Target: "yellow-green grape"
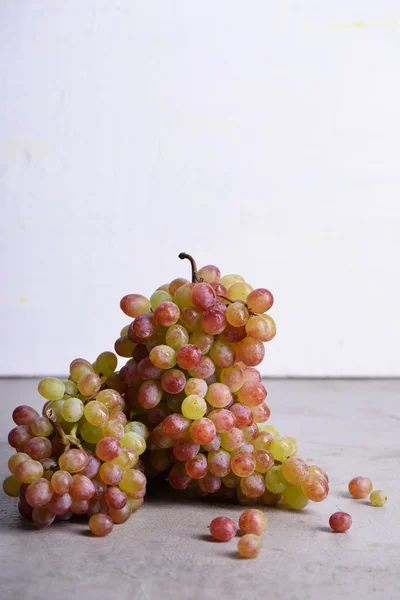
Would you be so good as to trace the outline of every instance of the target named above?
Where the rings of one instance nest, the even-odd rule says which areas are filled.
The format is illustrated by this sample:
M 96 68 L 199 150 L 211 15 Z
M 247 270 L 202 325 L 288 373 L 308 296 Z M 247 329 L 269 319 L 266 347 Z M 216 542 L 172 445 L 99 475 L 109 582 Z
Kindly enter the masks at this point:
M 270 433 L 269 433 L 265 431 L 259 431 L 255 438 L 250 440 L 255 450 L 265 450 L 269 449 L 270 444 L 273 439 Z
M 261 314 L 260 317 L 264 320 L 267 325 L 267 329 L 265 332 L 265 338 L 262 340 L 266 342 L 271 340 L 275 337 L 276 333 L 276 326 L 275 322 L 272 318 L 271 316 L 265 314 Z
M 88 373 L 81 378 L 78 382 L 78 389 L 81 394 L 86 397 L 92 396 L 96 394 L 100 390 L 101 386 L 101 379 L 97 374 L 93 373 Z
M 95 364 L 95 369 L 98 374 L 105 375 L 107 376 L 115 372 L 118 362 L 117 356 L 113 352 L 107 351 L 100 354 L 97 358 Z
M 156 290 L 158 291 L 154 292 L 150 298 L 150 301 L 151 307 L 154 311 L 157 306 L 161 303 L 167 301 L 172 302 L 173 300 L 172 296 L 166 291 L 162 290 Z
M 382 490 L 374 490 L 370 495 L 370 501 L 373 506 L 381 507 L 382 506 L 386 503 L 387 499 L 387 493 Z
M 292 447 L 291 442 L 284 437 L 278 437 L 273 439 L 269 445 L 268 449 L 271 453 L 276 461 L 283 462 L 291 455 L 292 451 Z
M 289 507 L 295 510 L 300 510 L 304 508 L 308 504 L 309 500 L 303 493 L 300 485 L 293 485 L 295 486 L 290 486 L 283 492 L 283 496 L 286 503 Z
M 150 351 L 149 358 L 153 365 L 161 369 L 169 369 L 176 365 L 176 353 L 174 349 L 166 345 L 157 345 Z
M 64 401 L 61 410 L 61 416 L 65 421 L 73 423 L 79 421 L 83 415 L 84 411 L 84 405 L 82 401 L 77 398 L 69 398 Z
M 21 482 L 16 479 L 13 475 L 9 475 L 3 482 L 3 490 L 8 496 L 13 497 L 18 497 L 20 492 Z
M 146 425 L 138 421 L 134 421 L 127 423 L 124 428 L 124 433 L 134 432 L 140 435 L 143 439 L 147 440 L 149 436 L 149 431 Z
M 112 460 L 112 462 L 121 466 L 123 470 L 127 469 L 132 468 L 138 463 L 139 459 L 138 455 L 133 449 L 126 447 L 122 447 L 120 453 L 117 457 Z
M 229 274 L 231 275 L 226 275 L 220 278 L 220 280 L 219 280 L 227 289 L 237 283 L 245 281 L 243 277 L 239 275 L 235 274 Z
M 248 336 L 258 341 L 267 342 L 274 338 L 276 334 L 276 326 L 272 318 L 267 315 L 258 315 L 250 317 L 246 324 L 246 332 Z
M 181 411 L 184 416 L 189 419 L 194 420 L 199 419 L 205 415 L 207 410 L 207 404 L 205 400 L 200 396 L 192 394 L 186 397 L 183 402 L 181 407 Z
M 176 324 L 169 327 L 166 332 L 165 337 L 166 344 L 172 348 L 176 351 L 180 349 L 184 345 L 188 343 L 189 339 L 189 333 L 182 325 Z
M 84 415 L 87 421 L 91 424 L 97 427 L 101 427 L 108 421 L 109 417 L 109 412 L 106 406 L 102 402 L 96 401 L 90 401 L 85 405 L 84 410 Z
M 180 309 L 187 307 L 192 306 L 191 292 L 194 284 L 188 283 L 179 287 L 176 291 L 174 295 L 174 301 Z
M 285 479 L 281 471 L 281 467 L 279 466 L 274 466 L 266 472 L 265 479 L 265 484 L 267 489 L 271 492 L 275 494 L 282 494 L 289 484 Z
M 93 425 L 86 421 L 81 425 L 80 430 L 80 434 L 84 441 L 91 444 L 96 444 L 101 438 L 102 440 L 103 434 L 101 428 Z
M 68 380 L 64 380 L 63 382 L 65 386 L 65 395 L 71 396 L 75 396 L 77 393 L 78 392 L 76 383 L 74 381 Z
M 59 421 L 63 419 L 61 411 L 62 408 L 64 403 L 64 400 L 56 400 L 58 401 L 53 401 L 47 406 L 46 411 L 50 409 L 53 411 L 56 417 Z
M 189 378 L 186 382 L 184 390 L 186 395 L 189 396 L 193 394 L 203 397 L 206 395 L 208 388 L 207 383 L 203 379 L 195 378 Z
M 70 365 L 70 375 L 74 382 L 78 382 L 82 377 L 89 373 L 93 373 L 94 369 L 90 363 L 84 359 L 79 358 L 72 361 Z
M 129 494 L 135 494 L 145 489 L 146 483 L 146 478 L 142 472 L 137 469 L 126 469 L 120 482 L 119 483 L 119 487 L 124 491 Z
M 127 447 L 135 451 L 140 456 L 146 449 L 146 442 L 144 438 L 136 432 L 131 431 L 127 433 L 119 440 L 121 447 Z
M 235 301 L 240 300 L 245 302 L 249 293 L 253 290 L 252 286 L 247 283 L 243 282 L 239 282 L 229 287 L 227 292 L 227 296 L 230 300 Z
M 203 355 L 208 353 L 212 346 L 214 341 L 214 336 L 206 333 L 203 331 L 199 330 L 193 332 L 190 336 L 190 343 L 198 347 L 201 351 Z
M 249 312 L 246 306 L 240 302 L 234 302 L 228 305 L 226 309 L 225 315 L 227 320 L 229 324 L 235 327 L 240 327 L 246 324 L 249 318 Z
M 38 390 L 41 395 L 46 399 L 52 401 L 60 400 L 64 396 L 65 390 L 65 384 L 60 379 L 52 377 L 46 377 L 39 382 L 38 386 Z
M 126 336 L 128 333 L 129 328 L 130 324 L 127 324 L 129 325 L 125 325 L 121 330 L 120 333 L 120 337 Z
M 165 291 L 169 293 L 169 288 L 170 284 L 167 283 L 162 285 L 157 288 L 157 292 L 158 290 L 162 290 Z
M 298 449 L 298 444 L 295 438 L 288 436 L 286 436 L 286 439 L 289 440 L 292 446 L 292 450 L 291 455 L 293 455 L 297 453 Z
M 265 431 L 268 433 L 269 433 L 275 438 L 280 436 L 280 433 L 277 428 L 272 425 L 259 425 L 259 431 Z

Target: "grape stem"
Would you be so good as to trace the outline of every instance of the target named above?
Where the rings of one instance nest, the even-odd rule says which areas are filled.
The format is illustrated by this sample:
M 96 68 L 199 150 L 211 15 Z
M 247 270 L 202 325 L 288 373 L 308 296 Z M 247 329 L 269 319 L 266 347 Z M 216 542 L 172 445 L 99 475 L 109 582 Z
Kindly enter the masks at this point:
M 198 276 L 196 263 L 193 257 L 185 252 L 182 252 L 178 255 L 181 260 L 187 259 L 189 260 L 191 264 L 192 274 L 192 283 L 198 283 L 203 281 L 203 279 L 202 278 Z
M 77 429 L 77 424 L 73 427 L 70 434 L 66 434 L 58 420 L 55 413 L 51 408 L 46 411 L 46 416 L 50 421 L 55 429 L 61 440 L 61 442 L 66 448 L 64 449 L 69 450 L 71 444 L 78 447 L 82 450 L 83 449 L 78 439 L 75 434 Z
M 231 304 L 236 303 L 240 303 L 242 304 L 248 309 L 249 315 L 253 316 L 257 316 L 257 313 L 252 312 L 248 307 L 247 303 L 241 300 L 232 300 L 222 295 L 217 294 L 217 297 L 222 299 Z

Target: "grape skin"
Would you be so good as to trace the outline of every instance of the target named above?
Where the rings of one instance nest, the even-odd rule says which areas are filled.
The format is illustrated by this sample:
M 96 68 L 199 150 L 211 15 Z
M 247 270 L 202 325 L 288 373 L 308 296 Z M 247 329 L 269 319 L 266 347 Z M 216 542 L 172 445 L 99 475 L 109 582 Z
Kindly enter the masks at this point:
M 211 522 L 209 526 L 210 532 L 214 539 L 222 542 L 226 542 L 233 538 L 236 534 L 237 528 L 233 520 L 226 517 L 215 517 Z

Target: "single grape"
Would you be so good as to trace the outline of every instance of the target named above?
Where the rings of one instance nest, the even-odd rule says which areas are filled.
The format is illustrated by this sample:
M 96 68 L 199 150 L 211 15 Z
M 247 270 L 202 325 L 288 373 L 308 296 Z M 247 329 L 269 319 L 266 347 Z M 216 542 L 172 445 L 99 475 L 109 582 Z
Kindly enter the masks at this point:
M 200 363 L 195 367 L 193 369 L 189 369 L 189 375 L 194 378 L 204 379 L 207 382 L 214 374 L 215 370 L 215 366 L 211 359 L 207 356 L 202 356 Z
M 222 485 L 221 478 L 210 473 L 206 473 L 206 475 L 198 481 L 199 486 L 201 490 L 207 494 L 215 493 L 219 491 Z
M 250 407 L 244 405 L 239 403 L 234 403 L 230 408 L 231 413 L 235 416 L 235 424 L 239 429 L 243 429 L 249 427 L 253 424 L 254 419 L 252 411 Z
M 217 540 L 223 542 L 227 542 L 235 536 L 237 532 L 237 528 L 233 520 L 229 518 L 225 517 L 215 517 L 211 522 L 209 526 L 210 534 Z
M 207 265 L 198 270 L 198 277 L 208 283 L 210 283 L 216 280 L 220 279 L 221 275 L 219 268 L 213 265 Z
M 241 515 L 239 519 L 239 527 L 241 531 L 245 534 L 252 534 L 259 535 L 263 532 L 267 525 L 268 520 L 264 513 L 257 509 L 246 509 Z
M 170 369 L 176 365 L 177 359 L 177 355 L 180 351 L 179 349 L 177 354 L 174 349 L 166 345 L 162 344 L 154 347 L 149 354 L 149 358 L 153 365 L 158 368 L 163 370 Z
M 176 360 L 178 364 L 181 369 L 188 370 L 192 369 L 196 367 L 201 363 L 202 359 L 202 354 L 200 349 L 196 346 L 192 344 L 186 344 L 179 349 L 176 353 Z
M 252 405 L 251 410 L 253 414 L 254 420 L 257 423 L 264 423 L 268 420 L 270 416 L 270 412 L 271 412 L 269 407 L 264 401 L 261 405 L 253 406 Z
M 63 402 L 61 409 L 61 416 L 65 421 L 73 423 L 79 421 L 83 415 L 84 411 L 84 404 L 80 399 L 76 398 L 69 398 Z
M 209 444 L 214 438 L 216 434 L 216 429 L 214 423 L 209 419 L 205 417 L 201 417 L 203 418 L 194 421 L 190 427 L 190 434 L 194 442 L 195 442 L 201 445 Z
M 245 441 L 243 431 L 236 427 L 235 427 L 228 432 L 224 433 L 220 433 L 221 443 L 222 448 L 230 452 L 235 450 L 241 447 Z
M 310 473 L 310 469 L 304 460 L 297 456 L 292 456 L 283 462 L 281 469 L 283 475 L 288 482 L 293 485 L 303 484 L 308 478 Z
M 111 420 L 106 423 L 101 429 L 103 437 L 114 437 L 119 440 L 123 437 L 124 433 L 124 428 L 122 424 L 117 421 Z M 96 444 L 98 440 L 100 440 L 96 439 Z
M 278 430 L 272 425 L 266 424 L 268 425 L 260 425 L 259 428 L 260 431 L 266 432 L 273 438 L 281 437 L 280 436 L 280 434 Z M 293 450 L 293 445 L 290 440 L 290 438 L 285 438 L 290 441 Z
M 178 288 L 179 288 L 183 285 L 189 283 L 187 279 L 183 278 L 176 278 L 169 284 L 168 289 L 169 294 L 173 297 Z
M 34 508 L 37 508 L 46 505 L 51 499 L 53 495 L 53 491 L 52 487 L 50 483 L 47 479 L 43 478 L 39 478 L 32 482 L 27 488 L 25 494 L 25 499 L 28 504 Z
M 144 341 L 149 339 L 156 331 L 157 324 L 154 317 L 152 313 L 147 312 L 139 315 L 135 319 L 131 324 L 128 330 L 128 336 L 130 340 L 136 343 L 141 343 Z
M 352 524 L 352 520 L 351 516 L 347 513 L 342 511 L 340 511 L 331 515 L 329 520 L 329 524 L 333 531 L 343 533 L 350 528 Z
M 53 401 L 54 400 L 60 400 L 64 396 L 65 390 L 65 386 L 63 382 L 59 379 L 52 377 L 46 377 L 39 382 L 38 386 L 38 390 L 41 395 L 47 400 Z
M 31 424 L 31 429 L 32 433 L 36 436 L 42 437 L 46 437 L 50 436 L 53 431 L 53 427 L 48 418 L 42 416 L 38 416 Z
M 184 438 L 182 439 L 178 439 L 173 447 L 173 455 L 175 459 L 181 462 L 185 462 L 192 459 L 198 454 L 201 446 L 189 438 Z
M 115 510 L 121 510 L 126 506 L 127 502 L 127 495 L 120 488 L 115 486 L 110 486 L 106 491 L 104 497 L 108 507 Z
M 197 331 L 194 331 L 190 336 L 189 340 L 191 344 L 197 346 L 201 351 L 203 355 L 207 354 L 212 346 L 214 342 L 214 336 L 208 334 L 201 330 Z
M 319 502 L 324 500 L 328 496 L 329 490 L 329 486 L 325 478 L 313 472 L 308 478 L 302 485 L 302 491 L 305 496 L 309 499 L 314 502 Z
M 256 461 L 253 455 L 247 452 L 243 451 L 239 451 L 231 458 L 230 463 L 231 468 L 234 473 L 240 477 L 247 477 L 253 473 L 255 469 L 256 465 Z
M 371 492 L 373 488 L 372 482 L 366 477 L 359 476 L 352 479 L 349 483 L 348 488 L 350 493 L 354 498 L 358 499 L 362 499 L 367 497 Z
M 320 466 L 316 465 L 311 465 L 309 468 L 310 474 L 313 473 L 315 473 L 324 477 L 329 484 L 329 478 L 326 472 Z
M 102 428 L 94 426 L 87 422 L 83 422 L 80 427 L 80 435 L 82 439 L 90 444 L 95 444 L 103 437 L 103 433 Z
M 243 282 L 239 282 L 232 285 L 228 288 L 227 295 L 228 298 L 233 301 L 239 300 L 245 302 L 246 302 L 248 294 L 253 290 L 252 286 L 247 283 Z
M 184 389 L 186 395 L 189 396 L 194 394 L 195 395 L 203 397 L 206 395 L 208 387 L 206 382 L 202 379 L 195 378 L 191 378 L 186 381 Z
M 231 392 L 227 386 L 219 382 L 210 384 L 206 396 L 207 403 L 216 408 L 221 408 L 225 407 L 230 404 L 232 400 L 232 396 Z
M 30 459 L 25 461 L 21 462 L 15 467 L 14 471 L 14 475 L 17 480 L 22 483 L 29 484 L 37 480 L 43 476 L 43 467 L 40 462 L 35 460 Z
M 193 283 L 188 283 L 179 287 L 175 292 L 174 297 L 174 301 L 180 309 L 187 307 L 192 306 L 191 292 L 194 285 Z
M 250 317 L 246 324 L 246 332 L 249 337 L 258 341 L 265 342 L 269 341 L 275 336 L 276 332 L 276 326 L 272 318 L 266 315 L 259 315 Z
M 141 314 L 150 311 L 150 303 L 148 299 L 141 295 L 137 294 L 128 294 L 121 299 L 120 304 L 121 309 L 128 317 L 135 318 Z
M 374 490 L 370 495 L 370 501 L 373 506 L 380 507 L 384 505 L 386 503 L 387 499 L 387 493 L 382 490 Z
M 158 405 L 162 398 L 163 391 L 161 383 L 157 381 L 149 379 L 143 382 L 140 387 L 137 393 L 137 399 L 139 404 L 144 408 L 149 409 L 153 408 Z
M 51 442 L 48 438 L 44 437 L 35 437 L 25 442 L 24 449 L 27 454 L 33 459 L 38 461 L 43 459 L 48 458 L 52 455 L 52 446 Z
M 240 478 L 231 471 L 231 472 L 222 478 L 222 482 L 224 486 L 230 489 L 235 489 L 239 486 L 240 480 Z
M 69 511 L 72 504 L 72 498 L 69 493 L 65 493 L 61 495 L 57 494 L 53 494 L 52 498 L 46 506 L 51 513 L 57 516 L 64 515 Z
M 200 479 L 206 475 L 208 469 L 208 465 L 207 460 L 204 454 L 198 454 L 186 462 L 185 467 L 186 472 L 188 476 L 192 479 Z
M 127 503 L 123 509 L 117 510 L 110 508 L 109 507 L 108 513 L 114 524 L 121 524 L 126 522 L 130 517 L 132 513 L 132 510 L 129 504 Z
M 101 402 L 95 400 L 87 403 L 84 408 L 84 415 L 87 421 L 94 426 L 99 427 L 103 426 L 108 420 L 109 416 L 109 412 L 106 406 Z
M 268 470 L 274 466 L 274 459 L 271 453 L 264 449 L 255 450 L 253 455 L 256 462 L 256 471 L 260 473 L 265 474 Z
M 161 385 L 163 390 L 170 394 L 177 394 L 181 392 L 185 387 L 186 382 L 186 378 L 184 374 L 181 370 L 177 369 L 171 369 L 164 372 L 161 378 Z
M 130 358 L 132 357 L 135 347 L 135 343 L 131 340 L 129 338 L 127 334 L 123 334 L 115 341 L 114 348 L 117 355 L 121 357 Z
M 91 364 L 85 359 L 77 358 L 72 361 L 70 365 L 70 373 L 72 380 L 76 383 L 85 375 L 89 373 L 93 373 L 94 370 Z
M 226 432 L 232 430 L 236 423 L 236 420 L 234 415 L 230 410 L 226 409 L 217 409 L 212 411 L 208 414 L 208 418 L 213 421 L 216 428 L 217 433 Z
M 124 436 L 120 439 L 119 444 L 120 442 L 121 447 L 127 447 L 135 451 L 139 455 L 143 454 L 146 449 L 146 442 L 143 437 L 134 431 L 129 432 L 124 434 Z
M 71 496 L 74 500 L 88 500 L 95 495 L 95 488 L 93 482 L 89 478 L 84 475 L 79 474 L 75 474 L 72 478 L 72 483 L 69 492 Z
M 263 403 L 267 395 L 267 391 L 265 387 L 262 383 L 256 383 L 244 383 L 238 391 L 237 396 L 238 400 L 243 404 L 249 406 L 257 406 Z
M 30 459 L 30 457 L 27 453 L 17 452 L 10 457 L 8 461 L 8 468 L 11 474 L 13 474 L 18 464 L 25 461 Z
M 100 536 L 100 537 L 108 535 L 112 530 L 114 524 L 112 518 L 108 515 L 98 513 L 91 516 L 89 520 L 89 527 L 92 533 L 96 536 Z
M 209 472 L 214 475 L 221 478 L 229 474 L 231 470 L 231 458 L 229 452 L 221 448 L 215 452 L 209 452 L 207 461 L 208 463 Z
M 249 312 L 246 306 L 240 302 L 234 302 L 228 305 L 226 311 L 226 318 L 228 323 L 234 327 L 240 327 L 244 326 L 247 322 L 249 318 Z
M 33 508 L 31 517 L 34 524 L 39 528 L 46 527 L 51 525 L 55 519 L 55 515 L 49 511 L 47 507 L 43 506 L 44 507 L 37 507 Z
M 190 422 L 187 418 L 182 415 L 178 414 L 171 414 L 163 421 L 162 426 L 162 431 L 164 434 L 166 436 L 173 439 L 179 439 L 185 437 L 189 431 L 190 426 Z
M 216 366 L 223 368 L 227 368 L 231 367 L 235 364 L 236 356 L 236 352 L 233 346 L 229 343 L 217 339 L 212 345 L 209 354 L 210 357 Z
M 267 472 L 265 476 L 265 484 L 268 491 L 276 495 L 282 494 L 287 487 L 288 487 L 288 483 L 284 477 L 281 470 L 281 466 L 276 465 L 270 468 Z
M 16 449 L 22 449 L 27 442 L 33 437 L 29 426 L 19 425 L 11 430 L 8 435 L 8 442 L 10 446 Z
M 208 452 L 213 452 L 218 451 L 221 446 L 221 442 L 220 437 L 216 432 L 216 434 L 212 440 L 208 443 L 203 445 L 204 450 Z
M 100 390 L 101 386 L 101 380 L 99 376 L 95 373 L 88 373 L 81 378 L 78 382 L 78 389 L 80 393 L 84 396 L 89 397 L 95 395 Z
M 243 368 L 243 375 L 244 383 L 260 383 L 261 381 L 261 376 L 259 371 L 253 367 L 245 367 L 247 368 Z
M 221 383 L 225 384 L 229 388 L 232 393 L 238 392 L 244 383 L 243 370 L 236 364 L 230 367 L 222 369 L 220 376 Z
M 291 485 L 285 489 L 283 493 L 284 500 L 289 507 L 295 510 L 300 510 L 304 508 L 308 504 L 309 500 L 307 496 L 303 493 L 301 485 Z
M 245 337 L 237 346 L 237 353 L 238 359 L 242 362 L 247 366 L 252 367 L 256 366 L 261 363 L 264 358 L 265 354 L 265 349 L 263 343 L 259 341 L 253 339 L 249 337 Z
M 230 274 L 222 277 L 220 277 L 220 283 L 222 283 L 227 289 L 236 283 L 243 282 L 244 282 L 244 278 L 242 276 L 235 274 Z
M 192 480 L 190 476 L 186 472 L 184 463 L 175 463 L 171 468 L 168 475 L 168 481 L 171 487 L 177 490 L 183 490 L 188 488 Z
M 17 480 L 14 475 L 9 475 L 11 476 L 6 477 L 3 482 L 3 490 L 5 494 L 11 497 L 19 497 L 21 485 L 21 481 Z
M 33 408 L 29 406 L 25 405 L 21 405 L 16 407 L 12 413 L 12 417 L 16 425 L 25 426 L 31 426 L 32 424 L 39 416 L 38 412 Z
M 268 290 L 264 288 L 257 288 L 250 292 L 247 298 L 247 303 L 249 310 L 255 313 L 263 313 L 268 311 L 272 307 L 274 300 L 272 293 Z
M 194 307 L 201 311 L 205 311 L 210 308 L 215 304 L 216 296 L 214 289 L 207 283 L 196 283 L 191 290 L 191 297 L 192 303 Z
M 159 305 L 160 304 L 164 302 L 172 302 L 173 298 L 172 297 L 167 291 L 161 290 L 159 290 L 155 291 L 150 298 L 151 309 L 152 308 L 154 312 L 155 310 Z
M 53 490 L 56 494 L 61 495 L 68 493 L 71 487 L 72 483 L 72 475 L 68 472 L 63 470 L 59 470 L 52 475 L 50 483 Z
M 226 322 L 225 328 L 220 335 L 220 339 L 233 343 L 237 343 L 245 339 L 247 335 L 246 332 L 245 326 L 235 327 Z
M 176 351 L 180 349 L 183 346 L 188 343 L 189 339 L 189 335 L 187 330 L 180 324 L 176 324 L 169 327 L 167 331 L 165 337 L 165 343 Z
M 110 375 L 115 372 L 118 362 L 117 356 L 112 352 L 107 351 L 100 354 L 97 358 L 95 362 L 95 369 L 97 373 L 106 376 Z
M 275 494 L 266 489 L 264 493 L 259 499 L 264 505 L 269 506 L 274 506 L 278 504 L 282 497 L 282 494 Z
M 109 461 L 102 464 L 99 471 L 101 479 L 108 485 L 114 486 L 119 484 L 122 478 L 124 472 L 121 466 L 115 463 Z
M 270 451 L 276 461 L 283 462 L 291 455 L 292 451 L 292 446 L 290 442 L 287 438 L 283 437 L 277 437 L 272 440 L 269 444 L 268 450 Z
M 250 498 L 259 498 L 265 492 L 265 488 L 264 477 L 260 474 L 255 472 L 250 475 L 246 477 L 243 477 L 240 481 L 240 487 L 244 495 Z
M 245 558 L 256 558 L 260 552 L 262 546 L 262 542 L 261 538 L 257 535 L 253 534 L 246 534 L 239 539 L 238 544 L 238 551 L 241 556 Z
M 137 469 L 126 469 L 123 473 L 122 479 L 119 483 L 119 487 L 125 492 L 129 495 L 134 494 L 143 490 L 146 488 L 146 477 L 142 472 Z
M 262 439 L 262 443 L 258 443 L 260 436 L 260 434 L 257 423 L 251 423 L 253 424 L 243 429 L 243 433 L 246 441 L 252 443 L 255 449 L 259 449 L 260 448 L 265 449 L 265 444 L 267 440 Z M 266 446 L 272 438 L 271 435 Z M 257 440 L 257 445 L 255 444 Z
M 204 331 L 208 334 L 213 335 L 217 335 L 223 332 L 226 328 L 227 322 L 225 314 L 222 310 L 218 309 L 208 309 L 204 314 L 201 320 L 201 326 Z
M 181 407 L 182 413 L 186 418 L 193 420 L 199 419 L 204 416 L 207 410 L 207 405 L 206 401 L 202 397 L 195 395 L 190 395 L 185 398 L 183 402 Z

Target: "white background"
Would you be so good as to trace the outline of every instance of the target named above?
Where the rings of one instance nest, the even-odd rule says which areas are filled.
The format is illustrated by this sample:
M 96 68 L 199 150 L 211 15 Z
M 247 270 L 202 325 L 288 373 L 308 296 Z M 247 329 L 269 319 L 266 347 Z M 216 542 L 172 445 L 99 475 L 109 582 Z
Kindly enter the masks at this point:
M 62 374 L 76 355 L 92 359 L 102 350 L 110 348 L 126 320 L 118 307 L 120 296 L 130 292 L 150 294 L 157 286 L 177 276 L 189 276 L 189 267 L 177 259 L 178 251 L 192 252 L 200 264 L 215 263 L 226 273 L 241 273 L 253 285 L 271 288 L 277 301 L 271 312 L 278 324 L 278 337 L 268 345 L 264 374 L 286 376 L 400 376 L 400 117 L 400 6 L 397 0 L 294 0 L 290 1 L 240 0 L 1 0 L 0 5 L 0 76 L 1 328 L 0 375 Z

